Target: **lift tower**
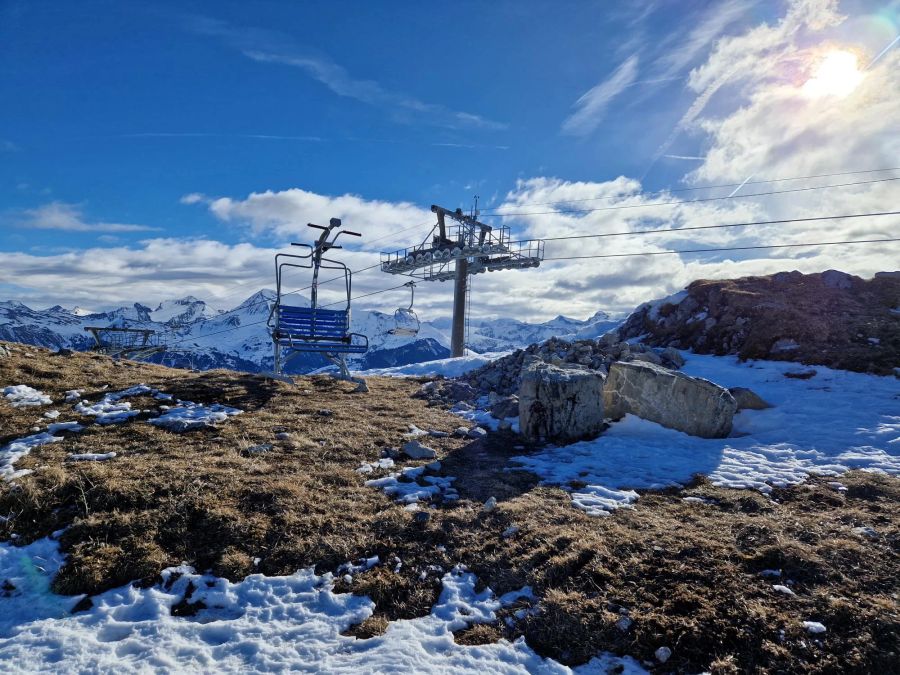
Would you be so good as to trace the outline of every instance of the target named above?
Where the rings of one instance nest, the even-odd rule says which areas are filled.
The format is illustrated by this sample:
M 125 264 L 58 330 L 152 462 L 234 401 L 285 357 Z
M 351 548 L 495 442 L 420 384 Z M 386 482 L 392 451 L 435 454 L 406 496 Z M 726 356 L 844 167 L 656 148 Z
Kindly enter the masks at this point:
M 451 356 L 463 356 L 465 344 L 466 302 L 469 275 L 512 269 L 526 269 L 538 267 L 544 256 L 544 242 L 540 240 L 511 241 L 509 226 L 490 226 L 477 220 L 477 210 L 471 215 L 464 214 L 461 209 L 452 210 L 433 205 L 430 210 L 436 214 L 437 221 L 421 245 L 382 254 L 381 267 L 383 272 L 408 276 L 426 281 L 441 281 L 454 280 L 454 298 L 451 337 Z

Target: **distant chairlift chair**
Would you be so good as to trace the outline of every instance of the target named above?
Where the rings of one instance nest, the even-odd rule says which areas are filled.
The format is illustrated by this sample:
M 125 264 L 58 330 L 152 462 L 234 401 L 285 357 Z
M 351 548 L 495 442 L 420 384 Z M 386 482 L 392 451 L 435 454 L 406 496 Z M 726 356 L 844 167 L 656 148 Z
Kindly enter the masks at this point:
M 307 226 L 323 231 L 314 245 L 291 243 L 309 251 L 304 254 L 276 254 L 276 299 L 268 320 L 274 347 L 274 370 L 276 378 L 291 381 L 284 375 L 284 367 L 293 357 L 303 353 L 320 353 L 329 361 L 338 366 L 340 378 L 358 383 L 360 392 L 367 390 L 363 379 L 352 377 L 346 363 L 346 354 L 362 354 L 368 350 L 368 338 L 364 335 L 350 332 L 352 273 L 343 262 L 323 257 L 329 250 L 343 248 L 334 244 L 341 234 L 361 236 L 357 233 L 345 230 L 331 233 L 341 227 L 340 219 L 332 218 L 328 227 L 311 224 Z M 309 307 L 299 307 L 283 303 L 282 273 L 286 267 L 313 269 Z M 318 302 L 319 269 L 335 269 L 343 271 L 346 304 L 343 309 L 324 309 Z
M 415 282 L 411 281 L 403 285 L 409 287 L 411 292 L 409 308 L 398 308 L 394 314 L 394 327 L 386 332 L 389 334 L 400 336 L 416 336 L 420 329 L 420 322 L 413 308 L 414 302 Z

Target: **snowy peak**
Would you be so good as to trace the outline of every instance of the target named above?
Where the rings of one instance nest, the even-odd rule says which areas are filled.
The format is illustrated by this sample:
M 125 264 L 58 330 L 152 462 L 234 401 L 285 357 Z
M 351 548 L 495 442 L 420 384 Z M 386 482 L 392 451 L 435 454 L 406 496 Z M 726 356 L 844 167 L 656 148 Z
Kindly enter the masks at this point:
M 192 296 L 187 296 L 179 299 L 163 301 L 150 315 L 152 321 L 171 326 L 186 324 L 202 318 L 212 317 L 216 314 L 204 302 Z

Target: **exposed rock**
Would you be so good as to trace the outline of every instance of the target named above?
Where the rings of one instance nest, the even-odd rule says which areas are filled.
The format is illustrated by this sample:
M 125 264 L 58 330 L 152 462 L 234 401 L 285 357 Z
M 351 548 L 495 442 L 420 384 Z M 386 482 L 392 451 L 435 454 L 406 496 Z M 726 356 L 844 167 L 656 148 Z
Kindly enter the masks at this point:
M 402 449 L 403 453 L 413 459 L 434 459 L 436 456 L 436 451 L 433 449 L 423 445 L 417 440 L 413 439 L 403 444 Z
M 460 437 L 465 438 L 468 434 L 468 428 L 462 426 L 455 429 L 452 435 L 455 437 Z
M 682 356 L 680 352 L 672 347 L 668 347 L 660 354 L 665 364 L 676 369 L 680 368 L 684 365 L 685 361 L 684 357 Z
M 486 512 L 491 512 L 496 508 L 497 504 L 497 500 L 493 495 L 487 500 L 483 504 L 482 510 Z
M 737 409 L 736 400 L 728 390 L 707 380 L 692 377 L 648 363 L 629 363 L 617 362 L 612 365 L 604 390 L 604 400 L 607 414 L 616 420 L 628 413 L 692 435 L 708 438 L 726 437 L 731 432 L 733 417 Z
M 645 362 L 657 365 L 662 365 L 662 358 L 654 352 L 650 351 L 630 355 L 630 361 Z
M 511 396 L 500 398 L 491 406 L 490 411 L 493 418 L 502 420 L 511 417 L 517 417 L 519 413 L 519 398 L 515 394 Z
M 265 443 L 247 447 L 241 454 L 250 455 L 263 454 L 268 452 L 273 449 L 273 445 L 269 443 Z
M 664 663 L 668 661 L 672 654 L 672 652 L 670 648 L 663 646 L 657 649 L 654 653 L 655 657 L 660 663 Z
M 555 441 L 573 441 L 597 436 L 604 428 L 604 412 L 603 395 L 605 376 L 599 372 L 576 366 L 562 368 L 544 363 L 533 363 L 523 372 L 519 395 L 520 432 L 527 437 L 534 439 L 544 438 Z
M 10 357 L 11 353 L 10 349 L 3 345 L 0 345 L 0 358 Z
M 621 340 L 640 338 L 650 346 L 692 349 L 698 353 L 719 355 L 734 354 L 743 359 L 777 359 L 885 375 L 889 375 L 900 361 L 900 294 L 900 273 L 880 272 L 868 281 L 833 269 L 822 273 L 805 275 L 797 271 L 728 280 L 697 280 L 681 293 L 640 306 L 617 331 L 616 339 Z M 615 352 L 619 347 L 610 336 L 601 339 L 614 358 L 625 360 L 626 356 Z
M 738 410 L 750 409 L 753 410 L 761 410 L 773 407 L 771 405 L 750 389 L 742 387 L 733 387 L 728 390 L 734 396 Z
M 483 428 L 477 426 L 467 431 L 467 437 L 473 439 L 480 439 L 486 436 L 488 432 Z

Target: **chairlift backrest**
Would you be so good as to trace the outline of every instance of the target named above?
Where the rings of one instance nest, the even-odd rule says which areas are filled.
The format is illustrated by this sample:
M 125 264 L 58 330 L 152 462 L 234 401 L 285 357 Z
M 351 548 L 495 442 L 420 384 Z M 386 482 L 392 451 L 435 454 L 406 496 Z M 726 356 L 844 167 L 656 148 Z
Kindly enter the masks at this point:
M 276 255 L 276 298 L 268 319 L 275 350 L 275 372 L 280 375 L 286 361 L 299 353 L 322 353 L 341 365 L 342 372 L 346 371 L 343 355 L 349 353 L 364 353 L 369 346 L 366 336 L 350 332 L 350 315 L 352 280 L 352 273 L 343 262 L 325 256 L 329 251 L 342 248 L 334 243 L 342 233 L 360 237 L 358 233 L 342 230 L 331 234 L 342 225 L 339 219 L 332 218 L 328 227 L 312 224 L 308 226 L 323 231 L 313 245 L 291 243 L 308 251 L 302 254 L 291 254 L 281 253 Z M 310 289 L 310 307 L 300 307 L 284 302 L 283 277 L 287 268 L 313 269 L 312 282 Z M 318 299 L 319 273 L 321 269 L 333 269 L 342 271 L 346 304 L 343 309 L 329 309 L 320 305 Z

